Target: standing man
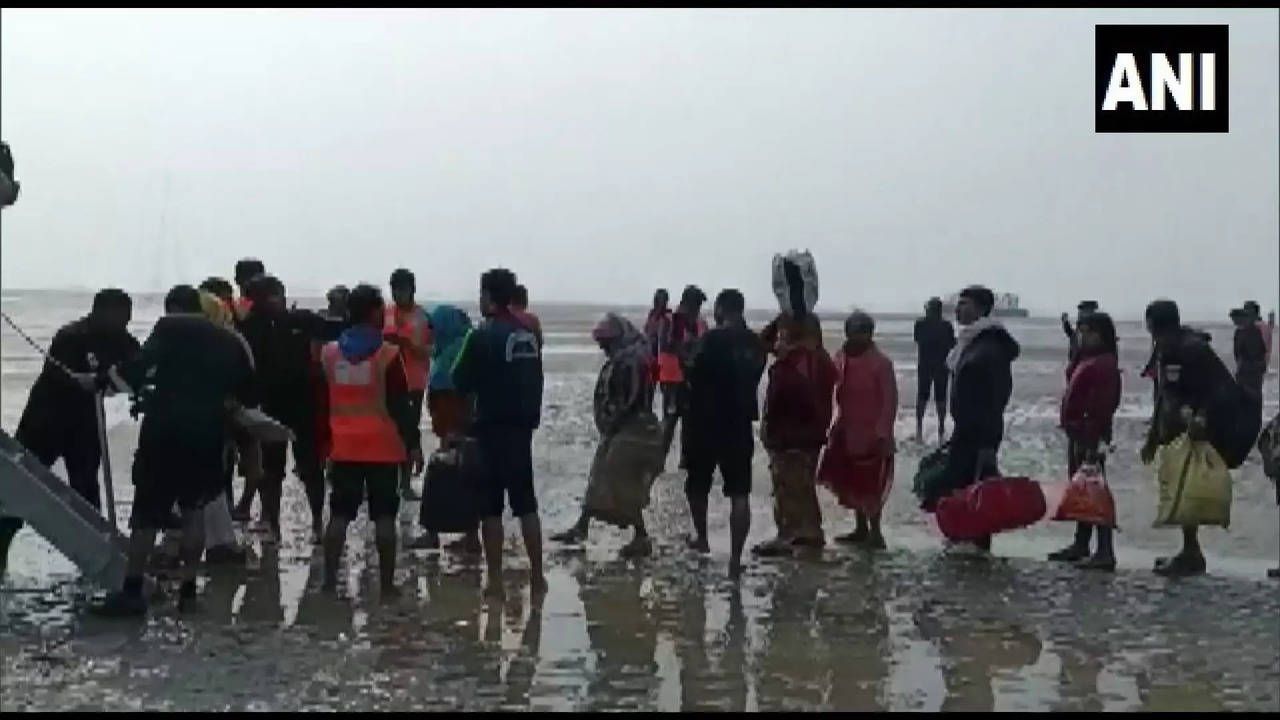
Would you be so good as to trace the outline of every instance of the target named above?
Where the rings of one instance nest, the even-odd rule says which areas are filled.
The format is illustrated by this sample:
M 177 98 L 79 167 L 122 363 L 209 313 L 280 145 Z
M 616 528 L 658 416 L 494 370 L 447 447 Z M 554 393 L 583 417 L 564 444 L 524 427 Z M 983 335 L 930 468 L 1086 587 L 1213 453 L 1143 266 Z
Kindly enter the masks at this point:
M 413 272 L 401 267 L 392 273 L 389 282 L 394 303 L 385 309 L 384 328 L 384 339 L 398 347 L 406 370 L 413 412 L 415 427 L 420 424 L 423 405 L 428 382 L 430 359 L 431 333 L 429 319 L 425 310 L 415 302 L 416 282 Z M 400 491 L 403 499 L 416 500 L 421 498 L 412 489 L 412 474 L 409 467 L 405 464 L 400 475 Z
M 1259 414 L 1261 411 L 1263 381 L 1267 367 L 1266 350 L 1261 329 L 1252 312 L 1246 309 L 1232 309 L 1229 315 L 1235 327 L 1233 339 L 1233 353 L 1236 365 L 1235 380 L 1257 402 Z
M 528 310 L 529 302 L 528 289 L 523 285 L 518 283 L 511 307 L 513 314 L 527 326 L 532 328 L 540 348 L 544 348 L 544 337 L 539 317 Z
M 1268 322 L 1262 319 L 1260 306 L 1256 301 L 1248 300 L 1243 303 L 1243 309 L 1247 314 L 1250 320 L 1258 329 L 1263 339 L 1265 351 L 1264 366 L 1264 377 L 1265 370 L 1270 364 L 1272 345 L 1272 337 L 1274 330 L 1274 312 L 1270 314 Z
M 348 301 L 350 292 L 345 285 L 337 285 L 329 290 L 326 294 L 327 309 L 320 315 L 323 322 L 323 328 L 320 340 L 324 345 L 335 340 L 350 326 L 348 311 Z
M 951 411 L 954 427 L 948 455 L 948 481 L 940 490 L 946 493 L 965 487 L 997 471 L 996 458 L 1003 437 L 1004 423 L 1003 414 L 1012 392 L 1011 364 L 1020 355 L 1020 347 L 1000 322 L 990 316 L 994 305 L 994 293 L 982 286 L 971 286 L 961 291 L 955 312 L 957 321 L 961 326 L 956 345 L 948 354 L 947 365 L 952 377 Z M 990 550 L 990 535 L 974 543 L 981 549 Z M 927 501 L 928 508 L 937 500 L 935 496 Z
M 946 364 L 947 354 L 955 344 L 955 336 L 952 324 L 942 317 L 942 300 L 934 296 L 925 304 L 923 317 L 916 320 L 913 331 L 914 341 L 918 349 L 917 375 L 916 430 L 915 439 L 918 443 L 922 438 L 922 424 L 931 391 L 934 399 L 938 421 L 938 439 L 940 444 L 944 439 L 949 373 Z
M 476 395 L 476 416 L 472 427 L 483 459 L 485 480 L 482 490 L 482 537 L 488 572 L 486 594 L 494 598 L 503 596 L 502 562 L 504 493 L 514 515 L 518 517 L 531 568 L 531 594 L 540 595 L 547 589 L 543 568 L 541 528 L 533 482 L 532 437 L 540 422 L 544 378 L 540 348 L 535 333 L 512 312 L 511 304 L 516 292 L 516 276 L 508 270 L 499 268 L 483 273 L 480 282 L 480 308 L 485 320 L 468 334 L 453 366 L 452 379 L 457 391 Z
M 31 390 L 14 437 L 44 465 L 50 468 L 61 457 L 71 487 L 95 508 L 101 508 L 98 474 L 102 450 L 98 436 L 95 401 L 95 373 L 102 373 L 136 357 L 140 351 L 140 343 L 126 330 L 131 318 L 131 297 L 120 289 L 103 289 L 95 295 L 89 314 L 59 329 L 52 340 L 49 355 L 73 375 L 47 359 Z M 22 525 L 20 518 L 0 516 L 0 569 L 4 564 L 10 542 Z
M 685 488 L 695 535 L 688 543 L 690 548 L 702 553 L 710 552 L 707 534 L 707 513 L 714 472 L 719 468 L 724 484 L 723 492 L 730 501 L 731 554 L 729 568 L 730 578 L 737 579 L 742 573 L 741 557 L 750 525 L 749 501 L 754 440 L 753 424 L 758 418 L 758 388 L 766 363 L 766 349 L 759 336 L 748 328 L 744 320 L 745 302 L 741 292 L 727 288 L 719 294 L 714 305 L 716 328 L 706 333 L 697 344 L 690 358 L 688 371 L 689 399 L 688 413 L 682 433 L 688 471 Z
M 312 542 L 319 544 L 323 530 L 324 480 L 316 444 L 316 395 L 314 387 L 319 371 L 312 359 L 312 341 L 317 332 L 316 316 L 305 311 L 288 311 L 285 286 L 274 276 L 267 275 L 254 280 L 249 286 L 251 309 L 239 328 L 251 348 L 255 364 L 261 410 L 290 428 L 294 433 L 293 451 L 296 473 L 305 486 L 312 522 Z M 288 443 L 261 443 L 262 473 L 261 484 L 263 511 L 272 539 L 280 539 L 280 505 L 286 472 Z M 252 498 L 247 485 L 240 509 L 245 516 Z
M 133 465 L 134 497 L 126 575 L 121 591 L 108 596 L 94 611 L 107 616 L 133 616 L 145 614 L 148 605 L 142 594 L 143 573 L 154 545 L 156 532 L 166 525 L 175 503 L 182 513 L 182 567 L 179 610 L 192 610 L 196 596 L 196 571 L 204 549 L 203 508 L 224 491 L 223 460 L 228 408 L 248 398 L 253 380 L 249 358 L 235 335 L 208 321 L 202 313 L 198 290 L 185 284 L 172 289 L 165 299 L 166 316 L 157 322 L 138 357 L 122 365 L 120 375 L 137 394 L 143 418 Z
M 345 544 L 348 525 L 354 519 L 362 503 L 367 499 L 369 517 L 374 524 L 383 599 L 400 594 L 394 584 L 397 539 L 395 520 L 399 507 L 399 469 L 407 462 L 412 473 L 421 472 L 423 461 L 417 417 L 407 381 L 403 352 L 385 339 L 385 304 L 379 291 L 370 285 L 358 285 L 349 295 L 349 311 L 354 324 L 335 341 L 327 344 L 321 354 L 327 402 L 322 411 L 328 418 L 331 438 L 330 460 L 331 512 L 324 540 L 325 568 L 323 586 L 329 592 L 336 590 L 338 567 Z
M 685 367 L 698 341 L 708 330 L 701 316 L 701 308 L 707 296 L 696 285 L 689 285 L 683 291 L 679 304 L 670 324 L 670 333 L 664 344 L 666 352 L 658 356 L 659 383 L 663 386 L 663 466 L 674 437 L 675 427 L 688 408 L 689 390 L 686 380 Z M 686 452 L 682 441 L 680 468 L 686 469 Z M 684 425 L 681 432 L 688 428 Z

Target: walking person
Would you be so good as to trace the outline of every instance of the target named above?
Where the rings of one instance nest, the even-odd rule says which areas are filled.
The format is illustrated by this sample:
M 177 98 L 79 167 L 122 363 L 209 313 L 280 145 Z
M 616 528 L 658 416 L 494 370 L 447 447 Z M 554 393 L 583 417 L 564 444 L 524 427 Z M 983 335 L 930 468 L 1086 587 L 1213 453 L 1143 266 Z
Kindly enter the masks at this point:
M 926 303 L 924 317 L 917 319 L 913 329 L 913 336 L 917 349 L 917 373 L 916 426 L 915 441 L 921 441 L 923 420 L 931 393 L 934 400 L 938 422 L 938 442 L 943 442 L 945 435 L 945 422 L 947 411 L 949 373 L 946 364 L 946 357 L 956 342 L 953 325 L 942 316 L 942 301 L 935 296 Z
M 669 340 L 671 334 L 672 312 L 669 307 L 669 294 L 665 288 L 660 288 L 654 293 L 653 304 L 646 318 L 644 333 L 649 343 L 652 380 L 650 384 L 650 396 L 647 400 L 651 409 L 653 405 L 654 395 L 653 390 L 660 387 L 664 403 L 663 407 L 665 412 L 667 396 L 675 392 L 675 384 L 660 382 L 660 357 L 671 354 L 666 344 Z
M 836 382 L 836 368 L 822 346 L 821 329 L 817 316 L 807 312 L 799 320 L 785 313 L 776 323 L 775 362 L 769 367 L 760 438 L 768 451 L 774 499 L 775 538 L 754 547 L 752 553 L 763 557 L 791 555 L 796 548 L 822 548 L 825 542 L 816 490 L 816 476 L 819 456 L 826 441 L 832 414 L 832 392 Z
M 708 504 L 715 471 L 720 470 L 724 494 L 730 501 L 731 548 L 729 574 L 735 581 L 742 573 L 742 553 L 750 525 L 749 500 L 754 449 L 753 424 L 758 418 L 758 386 L 767 361 L 764 343 L 747 326 L 744 318 L 745 300 L 739 291 L 727 288 L 718 295 L 714 304 L 715 328 L 709 331 L 695 345 L 688 364 L 689 403 L 688 413 L 682 434 L 687 466 L 685 490 L 695 534 L 688 542 L 690 549 L 703 553 L 709 552 L 707 529 Z
M 1073 477 L 1084 464 L 1091 464 L 1105 472 L 1105 457 L 1101 449 L 1111 439 L 1113 418 L 1119 406 L 1121 394 L 1121 381 L 1118 364 L 1118 347 L 1114 323 L 1106 313 L 1094 312 L 1080 319 L 1076 329 L 1079 340 L 1078 354 L 1070 375 L 1060 408 L 1060 424 L 1068 437 L 1068 476 Z M 1083 569 L 1114 571 L 1116 562 L 1113 545 L 1113 528 L 1099 525 L 1096 529 L 1098 538 L 1097 551 L 1090 556 L 1090 541 L 1095 527 L 1089 523 L 1077 522 L 1073 541 L 1070 545 L 1049 555 L 1048 560 L 1077 563 Z
M 832 491 L 841 505 L 855 512 L 855 529 L 851 533 L 835 538 L 837 542 L 877 549 L 886 548 L 881 523 L 882 511 L 893 482 L 895 452 L 894 429 L 898 406 L 898 393 L 894 365 L 874 342 L 875 322 L 867 313 L 854 312 L 845 321 L 846 341 L 835 357 L 836 388 L 834 393 L 837 413 L 820 465 L 820 482 Z
M 519 521 L 531 568 L 531 593 L 541 596 L 547 589 L 543 568 L 541 526 L 534 486 L 532 452 L 533 433 L 540 424 L 543 386 L 542 349 L 532 329 L 512 312 L 511 304 L 516 292 L 516 276 L 508 270 L 499 268 L 483 273 L 480 283 L 480 307 L 485 320 L 467 335 L 451 373 L 456 390 L 476 396 L 476 418 L 473 426 L 483 460 L 484 470 L 482 537 L 488 573 L 486 592 L 490 597 L 503 597 L 502 559 L 504 498 Z
M 650 372 L 649 340 L 626 319 L 611 311 L 598 324 L 591 334 L 608 359 L 598 376 L 593 403 L 593 413 L 600 440 L 592 467 L 582 513 L 570 529 L 552 536 L 553 541 L 569 544 L 580 544 L 586 541 L 592 516 L 588 506 L 594 490 L 608 495 L 617 514 L 636 514 L 632 540 L 619 552 L 623 558 L 647 556 L 653 551 L 641 512 L 647 504 L 648 482 L 654 469 L 643 457 L 619 457 L 631 447 L 621 447 L 621 442 L 645 447 L 642 435 L 650 424 L 656 431 L 656 421 L 645 401 L 651 395 L 652 379 Z M 642 498 L 644 502 L 635 507 L 620 508 L 615 506 L 635 498 Z
M 423 461 L 419 432 L 401 351 L 384 338 L 385 304 L 377 288 L 359 284 L 349 295 L 349 311 L 354 324 L 335 341 L 326 345 L 320 354 L 328 404 L 320 410 L 327 416 L 331 440 L 329 482 L 331 489 L 329 522 L 324 535 L 324 588 L 331 592 L 336 589 L 340 561 L 345 545 L 348 527 L 363 503 L 367 501 L 369 519 L 374 523 L 382 598 L 399 596 L 394 580 L 397 542 L 396 521 L 400 501 L 399 488 L 400 467 L 407 462 L 412 473 L 421 472 Z

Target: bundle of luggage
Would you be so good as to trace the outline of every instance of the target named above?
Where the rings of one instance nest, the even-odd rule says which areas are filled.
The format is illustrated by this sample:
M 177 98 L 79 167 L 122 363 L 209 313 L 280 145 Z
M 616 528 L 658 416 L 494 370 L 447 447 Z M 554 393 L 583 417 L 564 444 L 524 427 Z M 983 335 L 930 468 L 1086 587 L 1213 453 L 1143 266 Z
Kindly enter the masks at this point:
M 814 311 L 818 297 L 818 278 L 814 258 L 809 251 L 800 252 L 792 250 L 784 255 L 776 253 L 772 262 L 772 283 L 781 311 L 793 317 L 799 318 Z

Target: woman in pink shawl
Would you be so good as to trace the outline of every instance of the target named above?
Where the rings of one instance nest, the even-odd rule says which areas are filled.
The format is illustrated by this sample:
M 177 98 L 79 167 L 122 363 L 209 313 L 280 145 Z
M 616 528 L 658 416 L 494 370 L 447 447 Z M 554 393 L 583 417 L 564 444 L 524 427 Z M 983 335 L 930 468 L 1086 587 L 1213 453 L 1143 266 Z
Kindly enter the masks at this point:
M 895 371 L 892 363 L 873 343 L 874 322 L 869 315 L 856 311 L 845 321 L 846 342 L 834 359 L 837 375 L 835 394 L 836 415 L 819 468 L 819 481 L 834 493 L 840 504 L 855 511 L 857 524 L 854 532 L 834 538 L 838 542 L 882 549 L 886 547 L 881 530 L 880 517 L 892 483 L 894 468 L 894 430 L 898 401 Z

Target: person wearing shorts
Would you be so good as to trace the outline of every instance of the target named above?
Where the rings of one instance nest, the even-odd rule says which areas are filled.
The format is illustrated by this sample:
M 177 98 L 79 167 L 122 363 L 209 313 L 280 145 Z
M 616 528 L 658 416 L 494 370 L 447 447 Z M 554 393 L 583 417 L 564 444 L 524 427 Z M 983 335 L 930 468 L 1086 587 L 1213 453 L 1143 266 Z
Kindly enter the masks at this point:
M 540 423 L 543 383 L 541 348 L 535 330 L 511 308 L 517 293 L 516 276 L 508 270 L 499 268 L 483 273 L 480 284 L 480 309 L 486 320 L 466 336 L 452 369 L 451 378 L 457 392 L 476 396 L 476 415 L 473 428 L 484 466 L 482 537 L 488 573 L 486 594 L 497 598 L 504 594 L 502 575 L 503 516 L 504 500 L 519 520 L 531 568 L 531 594 L 542 595 L 547 587 L 543 572 L 541 526 L 533 484 L 531 437 Z
M 688 540 L 690 548 L 703 553 L 710 552 L 707 537 L 707 514 L 713 474 L 718 468 L 724 481 L 724 494 L 731 501 L 730 520 L 731 544 L 730 577 L 740 577 L 742 552 L 750 526 L 749 496 L 751 487 L 751 464 L 754 451 L 753 423 L 758 419 L 758 387 L 767 361 L 765 343 L 746 326 L 744 318 L 745 300 L 738 290 L 721 291 L 714 304 L 716 327 L 705 334 L 691 357 L 687 377 L 690 389 L 689 410 L 682 432 L 687 471 L 685 491 L 696 536 Z
M 119 375 L 135 391 L 143 417 L 132 472 L 135 489 L 126 575 L 122 589 L 94 608 L 95 613 L 111 616 L 133 616 L 145 614 L 148 605 L 142 594 L 143 574 L 155 542 L 156 532 L 166 526 L 175 503 L 182 513 L 182 560 L 179 610 L 193 610 L 196 593 L 195 573 L 204 550 L 203 508 L 224 491 L 223 458 L 229 405 L 251 398 L 254 370 L 239 338 L 203 316 L 199 292 L 189 285 L 173 287 L 164 301 L 166 315 L 157 322 L 139 357 L 121 366 Z
M 408 464 L 410 475 L 421 472 L 423 464 L 419 429 L 402 349 L 384 339 L 383 329 L 386 305 L 378 288 L 362 284 L 351 291 L 347 304 L 354 324 L 320 351 L 325 391 L 321 414 L 328 418 L 330 473 L 330 519 L 324 535 L 324 591 L 334 593 L 349 524 L 357 516 L 361 503 L 367 501 L 369 517 L 374 523 L 382 597 L 387 600 L 400 594 L 394 583 L 397 544 L 396 517 L 399 507 L 401 469 Z

